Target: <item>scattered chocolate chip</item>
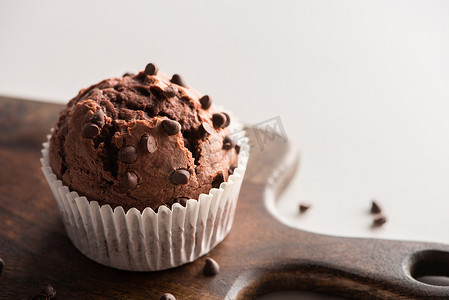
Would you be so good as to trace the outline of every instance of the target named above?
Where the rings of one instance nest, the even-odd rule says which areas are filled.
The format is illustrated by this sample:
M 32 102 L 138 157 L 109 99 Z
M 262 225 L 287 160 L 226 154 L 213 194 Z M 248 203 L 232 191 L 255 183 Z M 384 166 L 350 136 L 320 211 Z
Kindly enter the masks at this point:
M 177 91 L 176 87 L 172 85 L 168 86 L 163 90 L 163 95 L 167 98 L 172 98 L 176 95 Z
M 211 126 L 206 122 L 202 122 L 202 124 L 200 126 L 200 133 L 204 136 L 208 136 L 212 134 L 213 132 L 213 130 Z
M 55 296 L 56 294 L 56 290 L 49 284 L 47 285 L 46 285 L 42 291 L 42 293 L 51 298 Z
M 299 209 L 300 213 L 303 213 L 309 209 L 310 209 L 311 205 L 309 203 L 301 202 L 299 205 Z
M 224 182 L 224 178 L 222 173 L 218 173 L 214 178 L 212 182 L 212 187 L 215 188 L 219 188 L 221 183 Z
M 223 149 L 227 150 L 231 150 L 235 145 L 235 143 L 233 139 L 229 136 L 226 136 L 223 140 Z
M 100 134 L 100 128 L 95 124 L 91 123 L 87 123 L 83 128 L 82 132 L 82 136 L 86 138 L 93 138 Z
M 228 171 L 228 174 L 231 175 L 233 174 L 235 169 L 237 166 L 235 165 L 231 165 Z
M 212 100 L 210 96 L 206 95 L 205 95 L 199 99 L 200 103 L 202 107 L 202 108 L 206 110 L 210 108 L 212 104 Z
M 178 203 L 185 207 L 186 207 L 187 201 L 190 199 L 186 197 L 179 197 L 173 201 L 175 202 L 173 203 Z
M 46 300 L 54 298 L 56 295 L 56 290 L 49 284 L 47 284 L 41 291 L 33 295 L 30 299 L 33 300 Z
M 160 299 L 161 300 L 176 300 L 175 296 L 169 293 L 166 293 L 162 295 Z
M 120 149 L 118 153 L 118 159 L 122 162 L 127 164 L 131 164 L 137 161 L 137 150 L 134 146 L 130 145 Z
M 222 113 L 216 113 L 212 115 L 212 120 L 214 127 L 214 128 L 218 129 L 222 127 L 224 127 L 224 125 L 226 122 L 226 116 Z
M 120 183 L 122 187 L 126 190 L 130 190 L 136 187 L 138 182 L 138 178 L 136 174 L 132 172 L 126 172 L 120 176 Z
M 183 169 L 179 169 L 172 172 L 172 173 L 170 177 L 173 183 L 178 185 L 187 184 L 188 181 L 190 177 L 190 173 L 187 170 Z
M 140 145 L 142 149 L 146 152 L 150 153 L 154 153 L 157 149 L 157 143 L 153 136 L 147 134 L 143 134 L 140 140 Z
M 213 259 L 211 258 L 206 258 L 204 268 L 204 275 L 209 276 L 214 276 L 218 274 L 220 270 L 219 264 Z
M 371 214 L 377 214 L 382 212 L 382 209 L 380 205 L 377 201 L 373 199 L 372 202 L 371 208 L 370 210 Z
M 227 113 L 223 112 L 222 114 L 224 114 L 226 118 L 226 122 L 224 123 L 223 128 L 225 128 L 229 126 L 231 121 L 230 117 Z
M 90 122 L 91 122 L 101 127 L 104 125 L 104 113 L 102 109 L 100 107 L 90 118 Z
M 1 258 L 0 259 L 0 273 L 1 273 L 3 268 L 5 264 L 4 260 Z
M 171 79 L 171 82 L 178 85 L 185 87 L 187 86 L 187 85 L 181 76 L 182 75 L 176 74 L 174 74 Z
M 178 133 L 181 129 L 181 126 L 177 121 L 166 119 L 162 121 L 162 126 L 165 132 L 169 135 L 174 135 Z
M 235 150 L 238 155 L 239 153 L 241 149 L 242 148 L 238 145 L 235 145 Z
M 151 63 L 150 63 L 145 67 L 144 74 L 152 76 L 157 74 L 157 73 L 159 69 L 155 64 Z
M 381 226 L 387 222 L 387 220 L 386 216 L 381 213 L 380 213 L 376 215 L 375 214 L 373 221 L 373 226 L 377 227 Z

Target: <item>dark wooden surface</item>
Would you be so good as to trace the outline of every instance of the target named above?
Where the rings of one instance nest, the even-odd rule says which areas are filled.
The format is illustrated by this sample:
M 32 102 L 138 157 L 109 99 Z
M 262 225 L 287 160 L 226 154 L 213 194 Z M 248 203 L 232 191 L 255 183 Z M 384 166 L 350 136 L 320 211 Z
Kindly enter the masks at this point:
M 57 299 L 158 299 L 164 292 L 170 292 L 180 299 L 251 299 L 268 292 L 291 289 L 313 290 L 356 299 L 449 299 L 449 288 L 428 285 L 415 280 L 410 276 L 410 269 L 419 275 L 449 275 L 449 246 L 440 244 L 331 237 L 293 229 L 282 225 L 267 211 L 264 201 L 274 201 L 292 177 L 296 169 L 298 158 L 295 148 L 281 139 L 266 140 L 262 148 L 255 144 L 252 150 L 251 157 L 241 193 L 233 228 L 228 237 L 208 255 L 219 261 L 222 270 L 216 277 L 205 277 L 202 272 L 205 257 L 181 267 L 165 271 L 144 273 L 120 271 L 100 265 L 83 256 L 71 243 L 66 234 L 55 202 L 40 170 L 40 145 L 57 118 L 62 106 L 0 97 L 0 255 L 6 263 L 0 278 L 0 299 L 18 299 L 30 296 L 46 283 L 51 283 L 57 291 Z

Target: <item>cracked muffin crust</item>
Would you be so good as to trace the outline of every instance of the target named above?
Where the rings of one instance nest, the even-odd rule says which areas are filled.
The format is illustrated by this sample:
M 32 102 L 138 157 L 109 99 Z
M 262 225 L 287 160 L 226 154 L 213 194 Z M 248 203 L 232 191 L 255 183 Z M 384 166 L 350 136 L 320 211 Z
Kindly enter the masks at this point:
M 145 69 L 137 74 L 126 74 L 122 77 L 107 79 L 86 89 L 81 90 L 76 97 L 70 100 L 60 117 L 51 137 L 49 155 L 51 168 L 63 183 L 91 201 L 98 201 L 100 205 L 109 204 L 114 208 L 121 205 L 125 210 L 135 207 L 141 211 L 148 206 L 155 210 L 162 205 L 170 206 L 174 203 L 180 203 L 184 205 L 189 198 L 197 199 L 201 193 L 208 193 L 211 188 L 219 186 L 233 171 L 237 164 L 238 147 L 229 133 L 230 116 L 225 113 L 214 110 L 211 98 L 207 95 L 200 97 L 198 93 L 187 85 L 182 77 L 177 74 L 170 77 L 159 71 L 156 65 L 148 64 Z

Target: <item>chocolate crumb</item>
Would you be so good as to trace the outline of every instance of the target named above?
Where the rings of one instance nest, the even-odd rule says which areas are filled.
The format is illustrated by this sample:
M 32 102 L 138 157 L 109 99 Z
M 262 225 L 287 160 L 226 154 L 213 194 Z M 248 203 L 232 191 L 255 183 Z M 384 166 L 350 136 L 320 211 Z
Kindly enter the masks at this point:
M 178 85 L 185 87 L 187 86 L 187 85 L 181 75 L 177 74 L 174 74 L 171 79 L 171 82 Z
M 220 270 L 219 264 L 213 259 L 211 258 L 206 258 L 204 268 L 204 275 L 209 276 L 214 276 L 218 274 Z
M 382 209 L 380 205 L 377 201 L 377 200 L 374 199 L 373 198 L 371 207 L 370 212 L 372 214 L 377 214 L 382 212 Z
M 166 119 L 161 122 L 163 128 L 168 135 L 174 135 L 178 133 L 181 129 L 181 126 L 177 121 Z
M 381 226 L 387 222 L 387 220 L 386 216 L 381 213 L 380 213 L 376 215 L 375 214 L 373 221 L 373 226 L 377 227 Z
M 310 209 L 311 205 L 309 203 L 301 202 L 299 205 L 299 209 L 300 213 L 304 213 L 305 212 L 309 209 Z
M 190 177 L 190 173 L 186 170 L 182 169 L 178 169 L 173 172 L 172 173 L 170 177 L 173 183 L 178 185 L 187 184 Z
M 147 64 L 147 65 L 144 71 L 144 72 L 146 75 L 150 75 L 151 76 L 156 75 L 159 69 L 160 68 L 156 67 L 158 66 L 152 63 L 151 63 Z
M 199 100 L 201 104 L 202 108 L 206 110 L 210 108 L 212 104 L 212 100 L 210 96 L 208 95 L 204 95 L 204 96 L 199 99 Z
M 160 299 L 161 300 L 176 300 L 175 296 L 169 293 L 166 293 L 162 295 Z

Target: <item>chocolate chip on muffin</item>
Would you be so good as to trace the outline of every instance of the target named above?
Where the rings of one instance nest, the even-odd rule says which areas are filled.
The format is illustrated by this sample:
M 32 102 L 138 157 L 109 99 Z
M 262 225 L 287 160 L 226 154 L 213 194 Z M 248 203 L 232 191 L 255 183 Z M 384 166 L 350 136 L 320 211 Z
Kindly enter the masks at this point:
M 204 95 L 204 96 L 199 99 L 199 100 L 201 104 L 202 108 L 206 110 L 210 108 L 212 104 L 212 100 L 210 96 L 208 95 Z
M 219 128 L 224 127 L 224 126 L 227 121 L 227 120 L 226 116 L 222 113 L 216 113 L 212 115 L 212 120 L 214 127 L 214 128 L 218 129 Z
M 177 74 L 174 74 L 171 79 L 171 82 L 175 84 L 179 85 L 183 87 L 187 87 L 187 85 L 181 75 Z
M 179 169 L 173 172 L 170 177 L 173 183 L 179 185 L 183 184 L 187 184 L 190 177 L 190 173 L 187 170 Z
M 146 75 L 150 75 L 151 76 L 156 75 L 158 71 L 158 67 L 154 64 L 153 63 L 149 63 L 145 68 L 144 72 Z

